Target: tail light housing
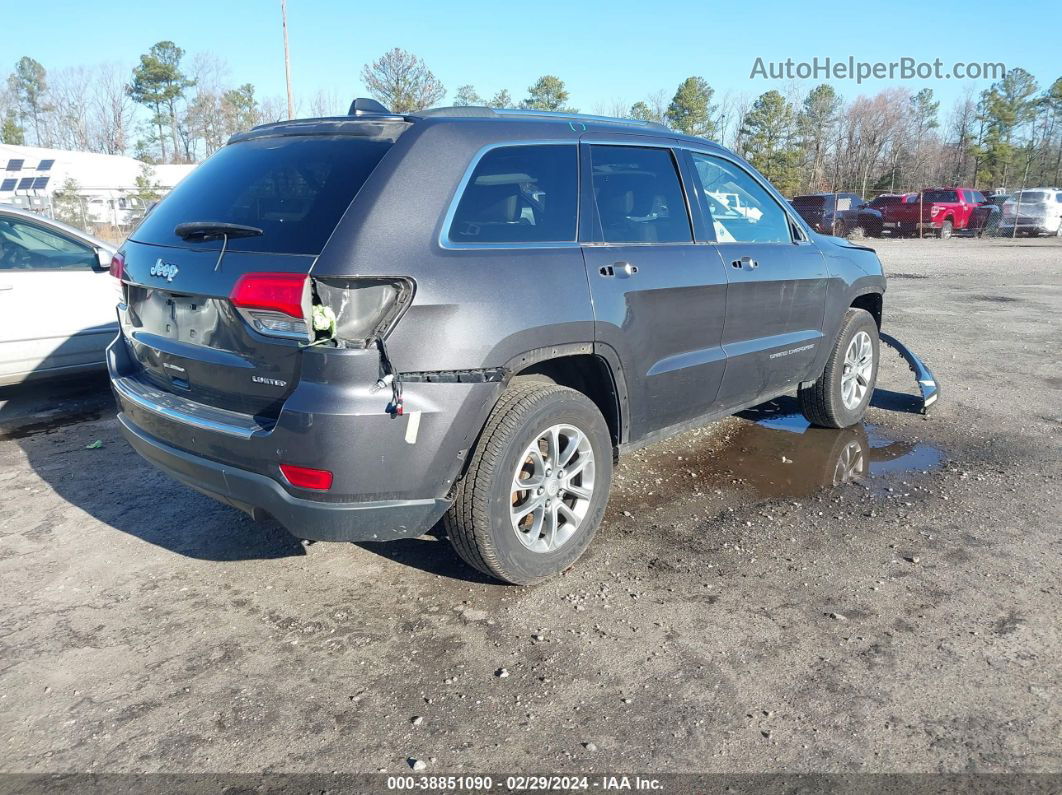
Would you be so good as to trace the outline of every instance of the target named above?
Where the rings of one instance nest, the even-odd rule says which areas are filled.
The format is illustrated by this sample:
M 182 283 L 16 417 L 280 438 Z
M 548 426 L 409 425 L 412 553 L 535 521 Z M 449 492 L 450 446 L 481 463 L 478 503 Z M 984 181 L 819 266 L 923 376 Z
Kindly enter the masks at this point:
M 112 257 L 108 271 L 110 275 L 121 281 L 124 276 L 125 259 L 123 254 L 119 253 L 115 253 Z
M 282 337 L 307 341 L 311 339 L 310 329 L 306 319 L 311 304 L 309 275 L 304 274 L 282 273 L 247 273 L 240 276 L 234 286 L 230 295 L 230 301 L 255 330 L 268 336 Z
M 295 339 L 305 342 L 321 341 L 331 338 L 341 347 L 366 347 L 375 337 L 386 335 L 408 305 L 413 292 L 412 282 L 401 278 L 311 278 L 304 274 L 280 273 L 248 273 L 239 277 L 230 294 L 232 304 L 255 330 L 265 335 Z M 334 329 L 315 328 L 312 319 L 317 305 L 329 309 L 335 319 Z
M 377 337 L 384 337 L 396 323 L 409 305 L 414 291 L 413 282 L 403 278 L 336 278 L 326 277 L 314 279 L 314 291 L 320 304 L 332 310 L 336 318 L 335 337 L 338 343 L 345 347 L 366 347 Z

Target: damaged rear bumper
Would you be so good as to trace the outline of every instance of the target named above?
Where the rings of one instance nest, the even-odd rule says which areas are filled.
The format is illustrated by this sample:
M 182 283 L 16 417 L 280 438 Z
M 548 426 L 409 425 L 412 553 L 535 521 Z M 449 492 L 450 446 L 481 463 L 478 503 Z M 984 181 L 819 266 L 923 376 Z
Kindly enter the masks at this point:
M 314 350 L 303 357 L 300 380 L 275 419 L 261 418 L 212 407 L 160 389 L 142 379 L 121 335 L 108 348 L 108 363 L 123 435 L 142 457 L 180 482 L 256 518 L 273 517 L 297 538 L 326 541 L 383 541 L 424 534 L 439 520 L 449 505 L 447 495 L 462 466 L 479 426 L 505 384 L 496 380 L 454 378 L 409 383 L 404 392 L 405 415 L 398 417 L 386 411 L 388 396 L 371 388 L 380 371 L 374 350 Z M 283 463 L 326 470 L 334 474 L 333 486 L 326 493 L 300 489 L 285 482 L 278 466 Z
M 922 402 L 921 413 L 926 414 L 931 406 L 938 401 L 940 392 L 939 383 L 932 372 L 921 359 L 902 343 L 887 333 L 879 332 L 879 339 L 897 351 L 906 362 L 915 376 L 921 395 Z
M 131 422 L 125 414 L 119 414 L 120 429 L 128 442 L 141 456 L 176 480 L 214 499 L 244 511 L 256 519 L 272 517 L 299 538 L 322 541 L 383 541 L 424 534 L 442 515 L 450 504 L 446 500 L 434 499 L 331 503 L 298 498 L 288 493 L 274 480 L 266 476 L 209 460 L 178 449 L 149 436 Z

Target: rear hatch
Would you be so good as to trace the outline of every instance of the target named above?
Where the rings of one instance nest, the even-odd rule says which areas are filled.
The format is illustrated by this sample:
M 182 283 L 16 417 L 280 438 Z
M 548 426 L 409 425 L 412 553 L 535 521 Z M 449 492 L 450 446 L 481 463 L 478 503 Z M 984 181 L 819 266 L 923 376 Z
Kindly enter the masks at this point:
M 285 124 L 278 133 L 252 132 L 226 146 L 196 169 L 155 208 L 122 248 L 126 304 L 122 326 L 143 379 L 160 389 L 200 403 L 250 415 L 265 421 L 274 419 L 298 380 L 301 349 L 309 340 L 309 271 L 359 189 L 407 124 L 343 121 L 302 126 Z M 284 312 L 283 300 L 296 303 Z
M 1016 216 L 1018 224 L 1046 224 L 1049 215 L 1048 194 L 1043 191 L 1026 191 L 1018 192 L 1004 203 L 1002 210 L 1004 217 L 1009 223 L 1013 223 Z

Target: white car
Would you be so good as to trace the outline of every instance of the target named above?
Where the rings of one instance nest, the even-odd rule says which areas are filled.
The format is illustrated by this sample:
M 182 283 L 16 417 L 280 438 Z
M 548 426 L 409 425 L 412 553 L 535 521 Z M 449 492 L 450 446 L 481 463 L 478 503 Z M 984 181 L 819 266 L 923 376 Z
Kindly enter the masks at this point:
M 1047 234 L 1062 237 L 1062 189 L 1041 187 L 1026 189 L 1018 192 L 1006 200 L 1002 206 L 1002 216 L 998 233 L 1002 236 L 1013 234 L 1016 230 L 1018 234 L 1038 235 Z
M 48 376 L 70 374 L 103 367 L 105 348 L 117 335 L 116 305 L 120 297 L 118 282 L 107 273 L 115 248 L 73 227 L 18 208 L 0 205 L 0 386 Z

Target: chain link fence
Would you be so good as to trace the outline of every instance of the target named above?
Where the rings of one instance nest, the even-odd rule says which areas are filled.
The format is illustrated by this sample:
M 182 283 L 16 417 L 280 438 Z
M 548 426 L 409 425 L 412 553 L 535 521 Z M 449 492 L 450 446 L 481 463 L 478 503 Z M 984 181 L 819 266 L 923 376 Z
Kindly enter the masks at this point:
M 799 195 L 789 200 L 797 212 L 818 232 L 851 238 L 882 237 L 948 238 L 953 237 L 985 238 L 994 237 L 1062 236 L 1062 188 L 1046 186 L 984 192 L 966 188 L 926 187 L 903 192 L 873 192 L 863 197 L 857 189 Z
M 124 240 L 142 219 L 151 206 L 167 192 L 162 190 L 154 194 L 145 196 L 141 187 L 115 187 L 103 191 L 81 190 L 77 192 L 58 191 L 48 194 L 6 196 L 0 201 L 76 227 L 104 240 L 116 244 Z

